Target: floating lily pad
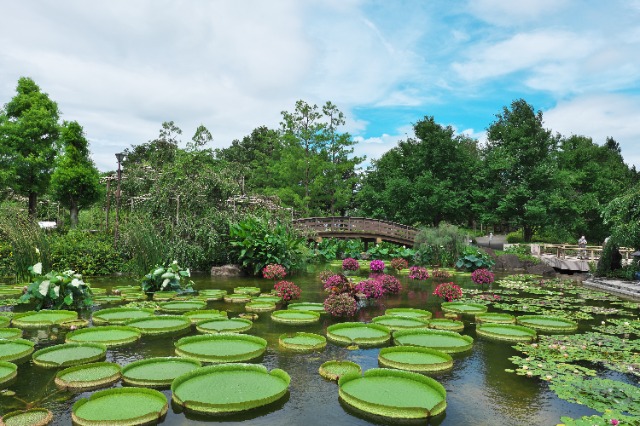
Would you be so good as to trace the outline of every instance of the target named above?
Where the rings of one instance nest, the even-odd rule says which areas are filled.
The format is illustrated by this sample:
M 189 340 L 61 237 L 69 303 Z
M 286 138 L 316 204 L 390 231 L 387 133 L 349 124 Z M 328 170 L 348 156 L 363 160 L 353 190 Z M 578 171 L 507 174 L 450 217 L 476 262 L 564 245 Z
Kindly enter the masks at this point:
M 8 327 L 11 321 L 11 319 L 7 317 L 3 316 L 0 316 L 0 327 L 3 328 Z
M 97 296 L 93 298 L 94 305 L 95 304 L 112 304 L 124 302 L 124 300 L 121 296 L 113 295 L 105 295 L 101 296 Z
M 431 329 L 415 329 L 413 330 L 401 330 L 393 333 L 394 342 L 396 345 L 419 346 L 439 350 L 446 353 L 455 353 L 467 351 L 471 349 L 473 345 L 473 338 L 452 331 Z
M 440 305 L 443 311 L 465 315 L 474 315 L 487 312 L 488 309 L 486 305 L 474 303 L 460 302 L 444 302 Z
M 209 319 L 223 318 L 227 318 L 227 311 L 211 310 L 193 310 L 195 311 L 190 311 L 183 314 L 186 317 L 190 319 L 193 324 Z
M 278 296 L 272 295 L 260 295 L 260 296 L 252 298 L 253 303 L 254 302 L 270 302 L 276 304 L 277 304 L 282 302 L 282 298 Z
M 317 312 L 321 314 L 325 314 L 326 312 L 324 308 L 324 303 L 307 302 L 302 302 L 298 303 L 290 303 L 286 309 L 293 310 L 300 310 Z
M 260 301 L 256 301 L 256 299 L 252 299 L 252 301 L 246 304 L 245 308 L 247 312 L 268 312 L 275 311 L 276 307 L 275 303 L 269 302 Z
M 186 301 L 174 301 L 162 303 L 159 306 L 160 311 L 170 313 L 183 313 L 200 309 L 204 309 L 206 306 L 206 302 L 199 300 L 190 300 Z
M 266 350 L 267 344 L 266 340 L 256 336 L 232 333 L 222 333 L 218 334 L 212 334 L 192 336 L 182 338 L 175 343 L 175 351 L 177 355 L 205 362 L 219 363 L 226 362 L 239 362 L 248 361 L 262 355 Z
M 325 362 L 320 366 L 319 370 L 319 374 L 323 377 L 329 380 L 337 381 L 341 377 L 349 373 L 355 373 L 360 375 L 362 371 L 361 367 L 357 364 L 353 362 L 349 361 L 343 361 L 333 360 Z
M 503 313 L 483 313 L 475 315 L 475 321 L 478 323 L 486 323 L 507 324 L 514 324 L 516 321 L 515 316 L 509 314 Z
M 52 368 L 67 367 L 87 363 L 94 362 L 105 357 L 107 349 L 105 345 L 97 343 L 65 343 L 44 348 L 33 353 L 32 359 L 34 364 L 46 368 Z
M 432 313 L 426 310 L 414 308 L 390 308 L 385 311 L 385 315 L 389 315 L 418 318 L 421 319 L 428 320 L 432 317 Z
M 270 372 L 263 365 L 249 364 L 224 364 L 204 367 L 181 376 L 175 379 L 171 386 L 173 401 L 191 411 L 208 414 L 226 414 L 239 412 L 263 406 L 277 401 L 287 393 L 290 380 L 289 375 L 283 370 L 275 369 Z
M 248 287 L 244 286 L 246 287 L 237 287 L 233 289 L 234 294 L 244 294 L 248 295 L 255 296 L 259 295 L 261 292 L 260 288 L 256 287 Z
M 434 329 L 441 330 L 445 330 L 459 332 L 463 331 L 465 326 L 463 322 L 458 320 L 446 318 L 437 318 L 429 321 L 428 327 Z
M 12 320 L 12 325 L 21 328 L 43 328 L 52 326 L 69 320 L 78 318 L 77 312 L 64 310 L 43 310 L 39 311 L 32 311 L 15 314 Z
M 6 426 L 43 426 L 47 425 L 53 421 L 53 415 L 51 411 L 43 408 L 34 408 L 24 411 L 15 411 L 5 414 L 0 420 L 0 424 Z
M 16 339 L 22 337 L 22 330 L 17 328 L 0 328 L 0 339 L 11 340 Z
M 256 313 L 248 313 L 244 312 L 246 313 L 239 313 L 238 316 L 240 318 L 247 319 L 253 321 L 257 320 L 259 317 L 260 316 Z
M 9 361 L 18 363 L 29 357 L 34 350 L 34 343 L 28 340 L 20 338 L 9 340 L 0 340 L 0 361 Z
M 415 317 L 411 317 L 392 315 L 383 315 L 381 316 L 375 317 L 371 320 L 372 323 L 382 325 L 388 327 L 391 331 L 403 329 L 422 328 L 426 328 L 428 325 L 428 320 L 423 320 L 419 318 Z
M 532 328 L 538 331 L 559 333 L 576 331 L 578 327 L 577 323 L 571 320 L 562 317 L 541 315 L 525 315 L 517 317 L 517 324 Z
M 441 414 L 446 408 L 446 392 L 443 386 L 432 378 L 416 373 L 383 368 L 374 368 L 365 372 L 363 376 L 353 373 L 341 377 L 339 381 L 339 397 L 347 404 L 368 413 L 389 418 L 404 419 L 422 419 Z
M 253 298 L 249 295 L 245 294 L 230 294 L 224 296 L 224 301 L 230 303 L 246 303 L 250 302 Z
M 115 294 L 119 293 L 123 294 L 128 293 L 138 293 L 142 290 L 140 286 L 127 285 L 129 286 L 116 286 L 111 288 L 111 292 Z
M 395 346 L 381 349 L 378 356 L 378 360 L 381 366 L 410 371 L 425 372 L 436 372 L 448 370 L 453 367 L 453 360 L 451 356 L 441 351 L 425 347 L 411 346 Z
M 154 310 L 143 308 L 123 308 L 112 308 L 99 310 L 93 313 L 92 317 L 93 323 L 97 325 L 112 324 L 123 324 L 134 319 L 150 317 L 154 316 Z
M 191 326 L 191 322 L 189 318 L 179 315 L 165 315 L 161 316 L 154 316 L 130 320 L 125 324 L 127 325 L 138 328 L 143 335 L 156 335 L 173 333 L 189 329 Z
M 146 294 L 139 292 L 141 293 L 126 293 L 122 294 L 122 299 L 125 301 L 130 302 L 137 301 L 146 300 L 147 298 Z
M 4 385 L 12 381 L 17 375 L 17 365 L 7 361 L 0 361 L 0 389 L 4 389 Z
M 59 326 L 65 329 L 73 330 L 86 327 L 89 325 L 89 321 L 85 319 L 81 318 L 77 318 L 79 319 L 76 319 L 65 321 L 59 324 Z
M 59 389 L 73 391 L 85 391 L 101 387 L 110 385 L 117 382 L 121 376 L 121 369 L 118 364 L 111 362 L 98 362 L 70 367 L 60 371 L 56 374 L 54 382 Z
M 326 347 L 326 338 L 320 335 L 311 333 L 298 332 L 296 333 L 288 333 L 282 334 L 279 338 L 279 345 L 283 348 L 294 351 L 302 352 L 318 350 L 322 349 Z
M 94 296 L 101 295 L 105 295 L 107 291 L 107 289 L 105 288 L 101 288 L 91 287 L 92 292 Z
M 318 312 L 297 310 L 279 310 L 271 313 L 271 317 L 273 321 L 284 324 L 295 325 L 304 325 L 313 323 L 318 322 L 320 318 L 320 314 Z
M 528 327 L 510 324 L 484 323 L 486 324 L 477 324 L 476 329 L 476 334 L 480 336 L 496 340 L 512 342 L 528 342 L 534 340 L 537 335 L 535 330 Z
M 346 322 L 332 325 L 327 328 L 327 337 L 330 342 L 346 345 L 356 344 L 363 347 L 368 346 L 368 347 L 384 345 L 390 341 L 391 336 L 389 328 L 382 325 L 374 324 L 368 324 L 356 322 Z
M 131 385 L 153 387 L 165 387 L 170 386 L 172 381 L 179 376 L 202 366 L 199 360 L 179 357 L 161 357 L 141 360 L 128 364 L 122 368 L 122 378 L 124 382 Z
M 74 342 L 78 343 L 85 342 L 101 343 L 109 347 L 121 346 L 133 343 L 142 337 L 139 329 L 131 326 L 113 325 L 80 329 L 67 334 L 65 340 L 68 343 Z
M 208 289 L 206 290 L 199 290 L 198 294 L 200 298 L 209 301 L 215 301 L 222 300 L 224 296 L 228 295 L 226 290 L 214 289 Z
M 17 298 L 22 295 L 23 291 L 22 288 L 0 288 L 0 299 L 6 299 Z
M 168 301 L 173 299 L 177 296 L 177 292 L 173 291 L 160 291 L 153 293 L 153 300 L 159 302 L 164 301 Z
M 213 318 L 215 319 L 204 320 L 196 324 L 197 331 L 204 333 L 219 333 L 223 332 L 236 333 L 241 333 L 250 330 L 254 324 L 251 320 L 240 318 L 233 318 L 229 319 L 225 318 Z
M 117 426 L 151 424 L 155 424 L 168 412 L 168 403 L 166 397 L 160 392 L 156 390 L 136 387 L 124 387 L 103 390 L 93 393 L 90 397 L 78 400 L 72 407 L 72 418 L 74 425 L 85 426 L 95 426 L 110 425 Z

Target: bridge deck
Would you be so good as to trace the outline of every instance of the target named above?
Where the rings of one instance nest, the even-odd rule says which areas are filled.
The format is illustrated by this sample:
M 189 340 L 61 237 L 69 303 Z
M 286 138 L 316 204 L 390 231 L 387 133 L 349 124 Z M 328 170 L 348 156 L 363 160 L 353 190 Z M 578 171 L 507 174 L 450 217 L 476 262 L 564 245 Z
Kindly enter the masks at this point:
M 409 226 L 387 221 L 367 218 L 353 217 L 319 217 L 317 218 L 307 218 L 295 220 L 293 225 L 297 228 L 316 236 L 324 238 L 340 238 L 344 239 L 351 238 L 355 239 L 387 241 L 398 244 L 413 246 L 415 237 L 419 230 Z

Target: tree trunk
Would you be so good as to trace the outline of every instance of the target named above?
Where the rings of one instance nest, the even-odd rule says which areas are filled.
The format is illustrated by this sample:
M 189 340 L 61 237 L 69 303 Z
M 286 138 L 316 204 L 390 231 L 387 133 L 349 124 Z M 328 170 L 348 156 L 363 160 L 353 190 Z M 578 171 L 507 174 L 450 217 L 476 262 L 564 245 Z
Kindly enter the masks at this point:
M 531 242 L 533 235 L 534 231 L 533 227 L 525 225 L 523 228 L 523 234 L 524 242 L 527 243 Z
M 37 216 L 37 202 L 38 194 L 34 192 L 30 192 L 29 194 L 28 209 L 29 216 L 34 220 Z
M 76 228 L 78 221 L 79 208 L 77 202 L 72 197 L 70 205 L 70 220 L 71 228 Z

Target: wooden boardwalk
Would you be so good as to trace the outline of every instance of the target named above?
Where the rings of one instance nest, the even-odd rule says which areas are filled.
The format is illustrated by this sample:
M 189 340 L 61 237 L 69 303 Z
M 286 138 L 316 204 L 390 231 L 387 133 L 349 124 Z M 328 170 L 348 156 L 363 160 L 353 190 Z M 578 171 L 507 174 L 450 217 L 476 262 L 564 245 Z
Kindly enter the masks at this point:
M 379 242 L 385 241 L 406 246 L 413 247 L 415 237 L 418 233 L 418 229 L 409 226 L 382 220 L 358 217 L 313 217 L 294 220 L 293 225 L 297 228 L 308 234 L 311 238 L 318 240 L 325 238 L 356 239 Z

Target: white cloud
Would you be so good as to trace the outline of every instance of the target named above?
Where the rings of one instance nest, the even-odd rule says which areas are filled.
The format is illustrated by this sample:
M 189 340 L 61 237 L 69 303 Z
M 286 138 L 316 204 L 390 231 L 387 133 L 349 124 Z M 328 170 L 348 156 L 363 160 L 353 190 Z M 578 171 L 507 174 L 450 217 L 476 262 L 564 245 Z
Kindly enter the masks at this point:
M 566 7 L 571 2 L 568 0 L 520 0 L 516 1 L 494 0 L 468 0 L 467 5 L 470 12 L 486 22 L 496 25 L 509 26 L 515 26 L 540 20 L 543 18 L 556 14 Z

